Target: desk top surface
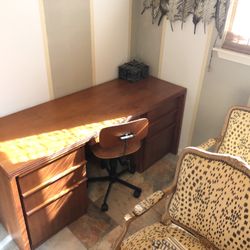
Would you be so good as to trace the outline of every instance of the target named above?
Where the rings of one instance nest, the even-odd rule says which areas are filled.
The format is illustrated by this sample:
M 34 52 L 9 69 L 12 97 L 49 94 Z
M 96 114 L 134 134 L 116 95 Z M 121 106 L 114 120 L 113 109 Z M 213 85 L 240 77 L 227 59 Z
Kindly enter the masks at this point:
M 82 145 L 98 134 L 103 127 L 121 123 L 127 120 L 129 116 L 136 117 L 148 112 L 161 102 L 167 99 L 182 95 L 187 89 L 152 77 L 148 78 L 132 84 L 123 80 L 113 80 L 61 98 L 50 101 L 28 109 L 0 118 L 0 164 L 1 168 L 10 178 L 31 170 L 40 166 Z

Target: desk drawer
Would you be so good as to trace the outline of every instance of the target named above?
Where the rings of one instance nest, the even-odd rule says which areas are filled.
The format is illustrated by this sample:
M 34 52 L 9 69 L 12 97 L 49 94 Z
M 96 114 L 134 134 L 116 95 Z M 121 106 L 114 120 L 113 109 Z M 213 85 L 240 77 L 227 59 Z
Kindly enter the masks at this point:
M 174 136 L 176 124 L 173 124 L 168 127 L 162 130 L 158 133 L 151 137 L 146 139 L 146 144 L 144 150 L 144 167 L 143 171 L 149 167 L 158 160 L 162 158 L 165 154 L 169 152 L 171 148 Z
M 72 168 L 76 168 L 85 163 L 84 148 L 81 148 L 77 150 L 60 158 L 45 166 L 33 172 L 23 175 L 18 178 L 18 182 L 20 187 L 21 192 L 23 195 L 28 192 L 31 192 L 39 186 L 47 182 L 49 183 L 49 182 L 53 181 L 53 177 L 58 177 L 59 175 Z
M 177 109 L 178 107 L 178 98 L 175 99 L 170 101 L 168 101 L 163 104 L 162 104 L 151 111 L 147 113 L 147 118 L 148 118 L 150 122 L 152 122 L 161 117 L 172 111 Z
M 29 215 L 34 213 L 40 209 L 44 207 L 55 200 L 74 186 L 86 181 L 86 170 L 85 165 L 77 167 L 73 167 L 58 175 L 52 178 L 52 179 L 45 182 L 33 189 L 23 194 L 22 195 L 25 213 L 29 216 Z
M 87 196 L 86 183 L 85 181 L 80 184 L 74 187 L 67 192 L 61 197 L 43 208 L 28 216 L 27 217 L 27 226 L 30 233 L 31 244 L 33 249 L 39 245 L 61 229 L 84 214 L 87 208 Z
M 157 120 L 152 122 L 149 127 L 148 137 L 154 136 L 156 134 L 165 128 L 169 127 L 170 125 L 175 123 L 176 122 L 177 110 L 174 110 L 164 116 L 162 116 L 158 119 Z

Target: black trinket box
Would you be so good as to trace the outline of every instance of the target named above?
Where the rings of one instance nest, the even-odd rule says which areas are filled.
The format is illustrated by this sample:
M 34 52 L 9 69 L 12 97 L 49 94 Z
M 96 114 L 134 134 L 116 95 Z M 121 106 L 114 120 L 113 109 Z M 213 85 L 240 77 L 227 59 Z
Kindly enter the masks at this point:
M 126 63 L 120 66 L 119 67 L 119 78 L 125 80 L 127 80 L 131 82 L 135 82 L 145 78 L 149 75 L 149 66 L 135 60 L 132 61 L 127 63 Z

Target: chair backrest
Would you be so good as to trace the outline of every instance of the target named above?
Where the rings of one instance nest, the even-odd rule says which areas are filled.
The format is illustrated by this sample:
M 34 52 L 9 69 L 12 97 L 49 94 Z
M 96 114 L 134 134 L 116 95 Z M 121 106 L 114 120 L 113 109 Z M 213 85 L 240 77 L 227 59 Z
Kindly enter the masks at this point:
M 224 126 L 222 130 L 221 137 L 222 139 L 216 150 L 219 153 L 232 155 L 241 157 L 245 161 L 250 165 L 250 107 L 245 107 L 235 106 L 229 110 L 228 114 L 226 118 Z
M 146 118 L 142 118 L 140 119 L 134 120 L 129 122 L 118 125 L 108 127 L 101 130 L 99 138 L 99 143 L 102 148 L 121 148 L 125 150 L 124 155 L 126 155 L 128 151 L 130 153 L 136 152 L 139 149 L 141 145 L 141 141 L 147 136 L 148 130 L 148 126 L 149 122 Z
M 183 151 L 178 163 L 175 181 L 177 183 L 175 193 L 168 199 L 167 206 L 167 218 L 186 229 L 192 233 L 198 235 L 202 239 L 211 243 L 217 248 L 221 250 L 238 249 L 250 249 L 250 167 L 239 158 L 221 154 L 211 153 L 193 148 L 188 148 Z

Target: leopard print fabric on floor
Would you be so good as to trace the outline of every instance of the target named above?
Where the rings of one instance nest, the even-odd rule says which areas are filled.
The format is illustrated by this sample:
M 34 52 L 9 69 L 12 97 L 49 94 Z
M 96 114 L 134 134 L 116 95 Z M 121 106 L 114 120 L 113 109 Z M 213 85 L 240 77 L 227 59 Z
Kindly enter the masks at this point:
M 229 250 L 233 249 L 242 250 L 250 250 L 250 186 L 249 169 L 248 175 L 232 167 L 224 162 L 210 159 L 189 153 L 183 159 L 178 179 L 176 192 L 173 196 L 169 206 L 169 212 L 171 217 L 177 222 L 195 231 L 207 239 L 217 247 L 222 250 Z
M 218 150 L 218 153 L 227 154 L 228 154 L 241 157 L 245 161 L 249 164 L 250 164 L 250 111 L 245 111 L 236 109 L 232 111 L 228 124 L 223 140 Z
M 176 250 L 184 249 L 189 250 L 208 250 L 211 248 L 206 247 L 196 238 L 188 232 L 173 224 L 166 226 L 161 223 L 156 223 L 149 226 L 137 232 L 129 237 L 125 240 L 123 242 L 121 246 L 121 250 L 155 250 L 157 249 Z M 171 238 L 174 238 L 174 243 L 177 241 L 178 244 L 182 246 L 182 248 L 178 248 L 176 244 L 171 243 Z

